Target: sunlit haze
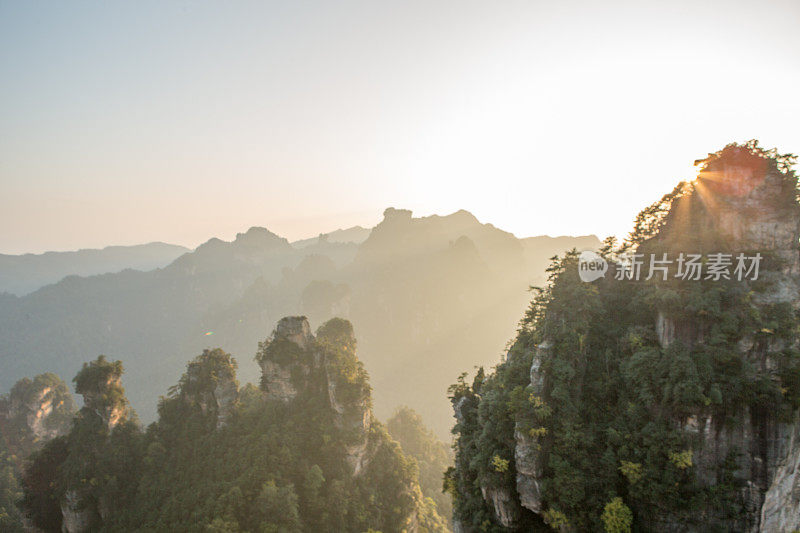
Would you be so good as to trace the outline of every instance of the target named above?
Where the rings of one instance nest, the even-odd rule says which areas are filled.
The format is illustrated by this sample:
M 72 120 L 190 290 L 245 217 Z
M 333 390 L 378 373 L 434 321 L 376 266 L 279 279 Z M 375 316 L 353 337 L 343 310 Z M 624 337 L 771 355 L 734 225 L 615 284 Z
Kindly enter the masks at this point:
M 387 206 L 412 209 L 416 216 L 467 209 L 480 219 L 522 237 L 534 235 L 626 234 L 636 213 L 692 174 L 692 161 L 731 142 L 755 138 L 784 152 L 800 153 L 800 31 L 800 2 L 753 2 L 525 2 L 59 2 L 0 2 L 0 253 L 23 253 L 159 241 L 195 246 L 213 236 L 227 239 L 255 224 L 293 240 L 352 225 L 374 226 Z

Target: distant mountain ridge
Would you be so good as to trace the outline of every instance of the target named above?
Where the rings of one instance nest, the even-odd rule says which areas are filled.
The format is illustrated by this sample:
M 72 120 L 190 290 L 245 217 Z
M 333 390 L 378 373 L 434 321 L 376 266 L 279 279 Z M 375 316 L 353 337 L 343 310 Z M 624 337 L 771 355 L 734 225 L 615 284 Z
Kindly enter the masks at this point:
M 439 435 L 446 435 L 451 415 L 444 391 L 459 367 L 495 363 L 503 346 L 514 333 L 513 323 L 528 303 L 528 285 L 544 283 L 544 268 L 531 264 L 545 264 L 553 247 L 537 252 L 536 242 L 527 243 L 462 211 L 445 216 L 413 217 L 410 211 L 389 208 L 364 242 L 338 242 L 323 238 L 299 247 L 263 228 L 252 228 L 228 242 L 213 238 L 164 267 L 146 272 L 130 270 L 87 277 L 70 276 L 24 297 L 0 297 L 0 390 L 7 389 L 19 378 L 49 370 L 67 376 L 81 362 L 101 354 L 125 360 L 129 399 L 145 421 L 155 418 L 154 399 L 175 382 L 188 358 L 208 347 L 221 347 L 239 357 L 242 379 L 255 379 L 259 370 L 249 356 L 278 319 L 288 315 L 305 315 L 316 324 L 338 315 L 351 320 L 359 332 L 360 353 L 373 383 L 376 412 L 385 419 L 402 403 L 416 409 Z
M 0 293 L 6 292 L 20 296 L 35 291 L 43 286 L 57 282 L 69 275 L 87 276 L 117 272 L 127 269 L 146 271 L 166 266 L 177 258 L 190 250 L 186 247 L 159 242 L 129 246 L 108 246 L 101 249 L 83 249 L 75 251 L 14 255 L 0 254 Z
M 346 229 L 340 229 L 327 233 L 321 234 L 317 237 L 308 238 L 292 242 L 291 245 L 296 248 L 303 248 L 317 243 L 321 241 L 336 243 L 351 243 L 360 244 L 368 238 L 372 228 L 365 228 L 361 226 L 354 226 Z

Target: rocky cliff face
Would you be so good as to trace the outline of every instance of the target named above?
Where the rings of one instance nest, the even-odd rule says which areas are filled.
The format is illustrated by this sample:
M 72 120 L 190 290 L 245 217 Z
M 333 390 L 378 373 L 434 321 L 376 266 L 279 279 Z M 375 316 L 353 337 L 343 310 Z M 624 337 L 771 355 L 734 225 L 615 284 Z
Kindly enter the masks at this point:
M 94 390 L 86 390 L 82 395 L 84 402 L 84 409 L 95 414 L 101 418 L 104 424 L 109 431 L 113 430 L 129 413 L 129 408 L 127 402 L 117 401 L 110 396 L 113 392 L 121 389 L 121 377 L 110 375 L 96 382 Z
M 516 468 L 516 487 L 519 495 L 520 503 L 523 507 L 535 513 L 541 513 L 543 509 L 541 486 L 542 480 L 542 460 L 538 453 L 540 446 L 538 438 L 524 431 L 521 423 L 516 420 L 514 433 L 515 445 L 514 449 Z M 550 341 L 544 341 L 537 348 L 533 356 L 530 371 L 530 379 L 531 393 L 537 396 L 541 396 L 543 390 L 544 377 L 541 370 L 541 361 L 551 347 Z
M 66 433 L 69 429 L 71 419 L 76 409 L 71 395 L 65 383 L 55 374 L 41 374 L 32 379 L 25 378 L 16 383 L 10 392 L 0 399 L 0 424 L 3 436 L 14 448 L 23 447 L 14 450 L 17 455 L 25 458 L 40 443 Z
M 307 318 L 294 316 L 280 319 L 270 339 L 260 345 L 257 360 L 262 369 L 261 385 L 268 398 L 285 403 L 315 395 L 321 395 L 326 398 L 336 426 L 346 434 L 346 461 L 356 476 L 360 474 L 368 463 L 371 449 L 370 430 L 372 423 L 370 391 L 365 370 L 355 357 L 355 338 L 351 323 L 342 319 L 333 319 L 324 324 L 313 336 Z
M 456 518 L 463 532 L 489 521 L 515 532 L 548 525 L 563 532 L 607 528 L 607 520 L 643 531 L 691 532 L 707 530 L 761 532 L 800 530 L 800 435 L 799 422 L 800 344 L 798 337 L 800 301 L 800 205 L 797 201 L 797 178 L 787 165 L 791 159 L 752 144 L 731 145 L 703 160 L 698 180 L 680 187 L 640 213 L 630 239 L 616 251 L 640 254 L 644 264 L 638 281 L 614 279 L 620 264 L 614 251 L 603 252 L 610 264 L 608 276 L 594 283 L 582 283 L 577 274 L 579 255 L 568 253 L 553 264 L 551 284 L 534 299 L 506 360 L 489 375 L 479 372 L 471 386 L 461 378 L 450 390 L 457 421 L 456 468 L 447 476 L 456 488 Z M 686 279 L 679 273 L 680 254 L 700 254 L 703 277 Z M 673 261 L 664 278 L 648 279 L 649 254 L 661 259 L 663 252 Z M 752 269 L 756 257 L 758 271 L 738 272 L 740 253 Z M 712 276 L 715 253 L 724 266 L 722 278 Z
M 238 382 L 236 378 L 237 363 L 231 356 L 220 349 L 208 350 L 187 365 L 187 371 L 181 379 L 180 388 L 180 393 L 184 402 L 191 406 L 196 406 L 205 415 L 213 417 L 217 428 L 224 426 L 232 412 L 238 400 Z
M 77 393 L 83 397 L 84 405 L 78 415 L 83 418 L 98 416 L 101 420 L 107 431 L 111 431 L 121 422 L 129 417 L 132 413 L 122 385 L 122 379 L 123 367 L 120 361 L 110 362 L 102 354 L 94 361 L 84 364 L 81 370 L 74 379 Z
M 785 181 L 780 174 L 746 160 L 722 162 L 701 173 L 691 193 L 675 200 L 661 232 L 651 241 L 687 244 L 686 234 L 707 236 L 712 233 L 717 251 L 730 250 L 761 254 L 768 259 L 762 267 L 753 297 L 758 306 L 789 304 L 796 310 L 800 305 L 800 254 L 797 249 L 800 236 L 800 207 L 793 199 L 786 201 Z M 740 482 L 739 497 L 745 514 L 735 519 L 719 516 L 709 508 L 700 528 L 678 523 L 666 515 L 660 522 L 662 531 L 700 531 L 711 524 L 728 530 L 776 532 L 800 529 L 800 433 L 797 416 L 792 424 L 780 421 L 776 413 L 746 409 L 737 415 L 738 423 L 706 412 L 697 412 L 679 422 L 687 433 L 696 434 L 701 445 L 693 452 L 695 473 L 701 483 L 711 487 L 722 482 L 718 465 L 730 455 L 737 457 L 734 477 Z M 543 512 L 539 480 L 541 472 L 535 438 L 516 432 L 517 489 L 522 506 L 535 513 Z M 705 341 L 703 328 L 677 313 L 659 309 L 654 327 L 663 349 L 678 340 L 689 347 Z M 762 340 L 746 334 L 739 343 L 739 355 L 742 361 L 768 372 L 777 368 L 772 356 L 787 347 L 784 340 Z M 539 344 L 531 369 L 531 389 L 538 395 L 545 377 L 540 368 L 541 352 L 549 349 L 549 342 Z M 504 503 L 492 498 L 502 523 Z M 639 249 L 647 251 L 651 243 L 645 242 Z M 772 372 L 772 379 L 779 382 L 778 372 Z
M 671 239 L 674 233 L 688 229 L 699 234 L 712 232 L 719 236 L 718 241 L 725 249 L 760 254 L 766 258 L 753 289 L 753 299 L 759 309 L 766 312 L 768 306 L 786 304 L 797 310 L 800 306 L 800 253 L 797 248 L 800 237 L 800 208 L 792 195 L 787 194 L 785 178 L 756 158 L 736 157 L 718 161 L 700 174 L 692 193 L 679 199 L 673 207 L 660 238 Z M 739 416 L 741 423 L 733 427 L 722 418 L 706 413 L 691 415 L 684 423 L 684 428 L 701 436 L 702 446 L 696 454 L 697 477 L 709 485 L 719 482 L 717 464 L 729 454 L 737 454 L 737 469 L 733 475 L 744 482 L 739 495 L 746 511 L 745 517 L 734 524 L 737 529 L 756 531 L 786 531 L 800 528 L 800 521 L 792 519 L 790 496 L 787 501 L 786 485 L 797 462 L 791 460 L 798 452 L 793 437 L 797 430 L 796 424 L 781 422 L 775 412 L 747 409 Z M 785 339 L 760 339 L 749 333 L 738 342 L 741 359 L 766 372 L 776 382 L 781 383 L 774 357 L 788 346 Z M 659 339 L 664 348 L 676 338 L 682 338 L 687 345 L 703 342 L 704 331 L 691 323 L 659 313 Z M 695 220 L 687 223 L 685 213 L 693 213 Z
M 768 532 L 777 531 L 792 531 L 797 529 L 800 524 L 800 420 L 796 419 L 789 437 L 785 442 L 785 454 L 781 453 L 772 477 L 772 481 L 764 497 L 764 501 L 760 513 L 760 531 Z

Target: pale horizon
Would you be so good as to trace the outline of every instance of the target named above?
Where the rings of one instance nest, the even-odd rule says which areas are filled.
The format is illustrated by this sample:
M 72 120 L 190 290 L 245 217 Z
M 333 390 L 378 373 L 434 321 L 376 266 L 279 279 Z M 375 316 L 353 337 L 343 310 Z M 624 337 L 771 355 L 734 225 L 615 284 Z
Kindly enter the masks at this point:
M 346 230 L 358 227 L 371 230 L 382 220 L 382 209 L 374 224 L 355 224 L 350 226 L 330 228 L 298 237 L 290 238 L 264 225 L 254 224 L 239 229 L 232 232 L 218 235 L 212 235 L 196 243 L 169 242 L 162 240 L 155 240 L 144 242 L 112 243 L 97 246 L 65 249 L 50 249 L 38 251 L 27 251 L 12 253 L 0 251 L 0 255 L 41 255 L 48 252 L 76 252 L 86 250 L 94 250 L 119 246 L 140 246 L 152 244 L 160 244 L 181 246 L 192 251 L 201 245 L 214 238 L 229 242 L 234 241 L 237 235 L 245 232 L 254 227 L 264 228 L 280 237 L 286 238 L 290 243 L 312 239 L 324 234 L 329 234 L 341 230 Z M 519 235 L 509 232 L 519 239 L 546 237 L 552 239 L 595 236 L 601 241 L 610 235 L 599 235 L 595 233 L 577 234 L 543 234 Z M 412 213 L 413 218 L 419 218 L 437 215 L 442 216 L 447 216 L 456 212 L 434 213 L 421 215 L 416 213 Z M 491 224 L 491 221 L 478 220 L 482 224 Z M 623 238 L 627 235 L 613 235 L 619 238 Z M 403 206 L 391 206 L 402 210 Z M 499 230 L 507 231 L 500 227 Z

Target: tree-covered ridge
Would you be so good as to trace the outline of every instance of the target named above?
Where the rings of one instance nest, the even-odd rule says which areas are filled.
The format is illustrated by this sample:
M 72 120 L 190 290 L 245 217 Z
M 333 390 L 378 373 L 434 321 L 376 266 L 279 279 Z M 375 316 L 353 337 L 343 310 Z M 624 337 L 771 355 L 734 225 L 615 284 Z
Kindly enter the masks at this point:
M 752 142 L 728 147 L 702 161 L 699 179 L 683 186 L 641 213 L 628 243 L 619 249 L 609 242 L 601 254 L 612 264 L 606 278 L 584 284 L 578 277 L 578 254 L 573 251 L 553 260 L 547 287 L 537 289 L 506 360 L 485 376 L 482 369 L 470 384 L 464 375 L 449 391 L 457 415 L 456 463 L 445 481 L 455 498 L 455 518 L 466 531 L 555 530 L 568 531 L 739 531 L 757 527 L 777 469 L 800 402 L 800 361 L 797 308 L 797 238 L 800 231 L 800 208 L 795 200 L 797 179 L 789 164 L 793 158 L 765 150 Z M 743 282 L 733 279 L 686 281 L 678 279 L 615 280 L 615 261 L 622 250 L 648 254 L 691 252 L 760 252 L 765 256 L 759 281 Z
M 122 364 L 101 358 L 85 365 L 74 381 L 87 404 L 76 417 L 69 435 L 52 440 L 31 458 L 23 478 L 23 508 L 34 525 L 45 531 L 220 531 L 230 532 L 355 531 L 447 531 L 447 525 L 432 499 L 423 497 L 418 480 L 418 462 L 404 452 L 371 413 L 368 378 L 356 356 L 352 324 L 342 319 L 331 320 L 312 334 L 304 317 L 286 317 L 259 349 L 257 360 L 267 369 L 260 387 L 247 384 L 240 388 L 236 379 L 237 362 L 221 349 L 207 350 L 188 363 L 186 372 L 159 404 L 159 419 L 143 431 L 130 416 L 109 417 L 118 408 L 127 405 L 121 385 Z

